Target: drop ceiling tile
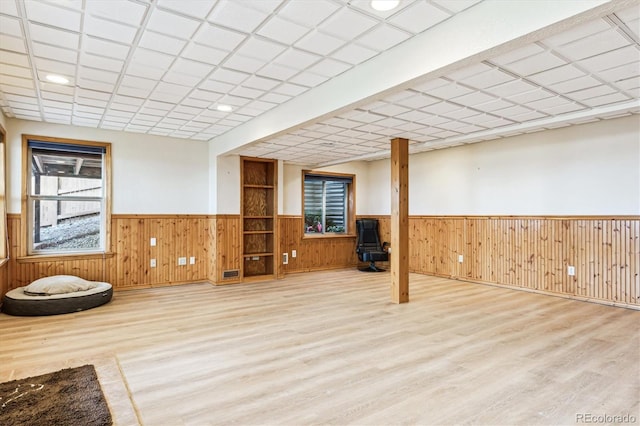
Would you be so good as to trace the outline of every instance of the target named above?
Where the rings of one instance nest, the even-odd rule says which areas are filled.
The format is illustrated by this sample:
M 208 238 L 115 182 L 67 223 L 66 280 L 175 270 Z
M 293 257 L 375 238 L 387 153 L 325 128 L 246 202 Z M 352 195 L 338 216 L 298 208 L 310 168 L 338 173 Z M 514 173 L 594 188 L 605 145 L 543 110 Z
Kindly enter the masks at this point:
M 474 76 L 497 69 L 485 63 L 478 63 L 453 72 L 449 74 L 447 74 L 447 78 L 453 80 L 457 81 L 461 81 Z
M 292 45 L 308 32 L 309 32 L 310 28 L 286 20 L 277 16 L 274 16 L 265 23 L 257 32 L 257 34 L 288 45 Z
M 480 2 L 482 0 L 431 0 L 435 3 L 453 12 L 457 13 L 462 11 Z
M 542 86 L 546 86 L 554 84 L 584 76 L 586 74 L 573 65 L 565 65 L 529 76 L 528 79 Z
M 2 85 L 2 92 L 6 94 L 14 94 L 33 97 L 37 96 L 36 92 L 33 88 L 17 87 L 18 86 Z M 42 98 L 45 99 L 45 94 L 41 93 Z M 0 100 L 1 103 L 1 97 Z
M 215 2 L 210 2 L 199 0 L 157 0 L 157 6 L 161 8 L 177 12 L 197 18 L 202 18 L 207 16 L 210 12 Z
M 640 77 L 631 77 L 633 78 L 629 78 L 616 81 L 615 84 L 616 86 L 621 88 L 624 90 L 634 89 L 640 87 Z
M 306 68 L 319 61 L 321 58 L 320 56 L 305 52 L 294 48 L 290 48 L 274 60 L 276 65 L 282 65 L 292 69 L 301 70 Z M 269 64 L 270 65 L 275 65 L 273 64 Z
M 554 94 L 546 90 L 540 88 L 531 91 L 520 93 L 506 98 L 513 102 L 522 104 L 526 105 L 529 102 L 554 96 Z
M 543 112 L 547 109 L 563 105 L 569 102 L 566 98 L 559 96 L 556 96 L 538 100 L 527 103 L 527 106 L 533 109 L 539 110 Z
M 309 88 L 290 83 L 284 83 L 274 89 L 274 92 L 291 96 L 296 96 L 301 94 L 307 91 Z
M 80 64 L 84 66 L 101 69 L 108 71 L 117 72 L 122 72 L 124 69 L 124 62 L 122 61 L 95 55 L 84 52 L 80 52 Z
M 327 77 L 333 77 L 338 75 L 346 71 L 351 68 L 351 65 L 346 63 L 334 60 L 329 58 L 330 59 L 324 59 L 308 68 L 308 71 Z
M 25 38 L 25 35 L 22 26 L 21 22 L 19 19 L 7 16 L 0 15 L 0 33 L 14 37 Z
M 547 114 L 554 116 L 564 114 L 569 112 L 573 112 L 586 109 L 585 107 L 571 102 L 565 104 L 559 105 L 555 107 L 547 108 L 543 111 Z
M 89 1 L 85 2 L 85 10 L 88 14 L 118 22 L 132 26 L 139 26 L 141 23 L 148 6 L 138 3 L 126 0 L 112 0 L 108 1 Z
M 571 59 L 578 60 L 600 54 L 629 45 L 630 43 L 617 29 L 611 29 L 587 37 L 568 44 L 558 49 L 562 54 Z
M 377 106 L 371 110 L 372 113 L 377 114 L 388 116 L 396 116 L 410 111 L 410 109 L 398 105 L 386 103 L 382 103 L 384 104 Z
M 438 78 L 436 79 L 430 80 L 426 82 L 414 85 L 413 85 L 412 89 L 418 92 L 428 93 L 432 90 L 444 86 L 449 85 L 453 82 L 443 78 Z
M 228 52 L 232 51 L 246 39 L 247 35 L 229 29 L 221 28 L 217 26 L 209 24 L 204 24 L 198 31 L 193 39 L 195 42 L 223 50 Z
M 517 122 L 524 122 L 539 119 L 545 117 L 547 117 L 547 115 L 537 111 L 532 111 L 525 113 L 507 117 Z
M 165 53 L 172 55 L 176 55 L 183 49 L 187 42 L 183 40 L 150 31 L 145 31 L 140 39 L 139 46 L 152 50 Z
M 117 91 L 118 94 L 127 96 L 132 97 L 136 97 L 142 99 L 149 97 L 152 92 L 152 89 L 144 89 L 137 87 L 133 87 L 121 85 Z
M 127 44 L 132 42 L 137 32 L 137 28 L 103 19 L 90 15 L 85 15 L 84 24 L 84 33 L 88 35 Z
M 85 79 L 79 78 L 77 82 L 77 86 L 83 88 L 91 90 L 101 91 L 108 92 L 112 92 L 115 90 L 115 86 L 112 84 Z M 69 91 L 72 92 L 73 90 Z
M 200 25 L 200 21 L 194 19 L 183 17 L 171 12 L 158 9 L 154 9 L 148 22 L 146 28 L 166 35 L 189 40 L 193 35 Z
M 474 91 L 476 92 L 471 92 L 462 96 L 456 97 L 451 99 L 451 101 L 461 105 L 472 106 L 485 103 L 491 101 L 496 100 L 495 97 L 485 93 L 478 91 Z
M 124 75 L 121 81 L 121 86 L 126 86 L 135 88 L 146 89 L 150 90 L 154 89 L 158 82 L 153 80 L 138 77 L 130 75 Z
M 344 45 L 345 41 L 336 37 L 313 30 L 306 35 L 295 44 L 296 47 L 317 54 L 325 56 L 336 50 Z
M 495 99 L 497 100 L 490 101 L 482 104 L 474 105 L 474 109 L 477 109 L 481 111 L 487 112 L 491 112 L 499 110 L 513 106 L 514 104 L 503 99 Z
M 353 44 L 349 44 L 344 47 L 333 53 L 331 56 L 336 59 L 356 65 L 365 61 L 379 54 L 379 52 L 377 51 Z
M 270 61 L 283 52 L 287 48 L 279 43 L 277 43 L 267 40 L 254 37 L 249 37 L 241 47 L 235 52 L 238 54 L 260 60 L 265 61 Z
M 150 99 L 155 100 L 175 103 L 179 103 L 184 96 L 178 95 L 173 93 L 161 92 L 156 90 L 151 93 L 148 97 Z
M 252 75 L 243 82 L 243 86 L 251 88 L 258 89 L 266 91 L 270 91 L 280 83 L 280 81 L 275 80 Z
M 358 37 L 362 34 L 376 25 L 377 21 L 365 15 L 347 8 L 343 8 L 335 13 L 321 24 L 317 27 L 322 31 L 343 39 L 346 41 L 350 41 Z
M 453 15 L 424 1 L 417 1 L 388 19 L 388 21 L 402 28 L 415 34 L 419 33 L 443 21 Z
M 120 44 L 114 42 L 98 39 L 94 37 L 83 35 L 82 48 L 83 51 L 91 54 L 103 56 L 120 60 L 126 59 L 129 52 L 129 46 Z
M 481 115 L 481 113 L 477 110 L 470 108 L 463 108 L 456 110 L 447 112 L 446 114 L 449 118 L 465 120 L 470 117 Z
M 27 17 L 30 21 L 42 23 L 56 27 L 78 32 L 80 31 L 81 13 L 75 11 L 54 6 L 54 5 L 47 3 L 35 1 L 26 1 L 24 3 Z M 0 2 L 5 4 L 5 1 Z
M 218 68 L 211 74 L 210 79 L 232 84 L 236 85 L 241 83 L 245 81 L 249 76 L 250 74 L 222 68 Z
M 638 77 L 640 74 L 640 60 L 635 62 L 631 63 L 614 68 L 599 72 L 598 75 L 608 81 L 616 82 L 621 80 L 625 80 L 631 78 Z
M 28 88 L 33 88 L 33 81 L 30 79 L 21 78 L 0 74 L 0 85 L 4 86 L 4 85 L 21 87 Z
M 126 96 L 116 95 L 113 100 L 114 103 L 119 103 L 125 105 L 136 108 L 132 111 L 136 111 L 138 107 L 142 106 L 145 102 L 143 99 L 133 98 Z M 129 111 L 129 108 L 113 108 L 118 109 L 125 111 Z
M 567 95 L 570 98 L 581 101 L 591 98 L 612 94 L 617 92 L 613 88 L 608 85 L 600 85 L 593 87 L 573 92 Z
M 72 95 L 63 94 L 50 91 L 46 90 L 43 84 L 41 84 L 41 95 L 44 100 L 51 100 L 63 102 L 71 103 L 75 100 Z
M 25 42 L 23 38 L 15 37 L 3 34 L 0 34 L 0 48 L 7 51 L 11 51 L 19 53 L 27 53 L 26 46 Z
M 146 78 L 152 80 L 159 80 L 165 75 L 165 70 L 160 68 L 143 65 L 138 62 L 131 62 L 127 68 L 126 73 L 134 76 Z
M 76 88 L 76 97 L 80 97 L 84 99 L 91 100 L 109 101 L 111 98 L 111 94 L 109 93 L 100 92 L 81 88 Z
M 265 92 L 260 90 L 243 87 L 240 86 L 235 88 L 230 92 L 231 95 L 254 99 L 258 98 L 264 94 Z
M 293 83 L 305 86 L 311 87 L 315 87 L 321 84 L 329 79 L 329 77 L 317 74 L 310 72 L 303 71 L 290 79 L 289 81 Z
M 491 59 L 490 62 L 497 64 L 504 65 L 508 64 L 528 58 L 544 52 L 544 48 L 543 48 L 536 44 L 530 44 L 526 46 L 507 53 Z
M 79 67 L 78 73 L 79 77 L 105 83 L 115 84 L 119 78 L 119 74 L 111 72 L 99 70 L 98 69 L 83 67 Z
M 191 42 L 190 42 L 186 48 L 182 51 L 181 57 L 213 65 L 219 65 L 228 54 L 228 52 L 218 49 Z
M 222 93 L 226 93 L 233 89 L 235 85 L 214 80 L 208 79 L 199 85 L 198 88 L 203 90 L 200 94 L 207 94 L 211 92 Z M 196 96 L 195 94 L 192 96 Z
M 172 83 L 177 84 L 184 86 L 192 86 L 190 87 L 197 86 L 202 80 L 202 78 L 191 76 L 193 75 L 184 74 L 179 72 L 173 71 L 167 71 L 163 77 L 162 76 L 162 80 L 168 83 Z
M 504 67 L 507 69 L 523 76 L 527 76 L 567 64 L 564 60 L 549 52 L 543 52 L 543 53 L 532 56 L 509 64 Z
M 243 72 L 248 74 L 252 74 L 258 70 L 264 65 L 264 61 L 244 56 L 238 54 L 234 54 L 225 60 L 224 67 Z
M 420 109 L 420 108 L 440 102 L 440 100 L 420 93 L 415 95 L 395 102 L 396 104 L 410 108 Z
M 18 9 L 17 9 L 15 1 L 0 1 L 0 13 L 8 15 L 19 16 Z
M 507 125 L 513 124 L 514 122 L 513 121 L 501 118 L 490 118 L 489 120 L 481 124 L 483 126 L 489 128 L 494 128 L 501 127 Z
M 429 118 L 429 114 L 426 113 L 421 111 L 416 110 L 412 110 L 397 115 L 396 118 L 403 120 L 406 120 L 412 122 L 420 122 L 420 120 L 424 120 Z
M 29 79 L 33 77 L 32 72 L 30 68 L 21 67 L 5 64 L 0 63 L 0 74 L 3 74 L 16 77 L 25 78 Z
M 39 101 L 38 98 L 29 96 L 25 96 L 13 94 L 5 94 L 5 99 L 10 102 L 17 102 L 26 104 L 39 105 Z
M 78 52 L 75 50 L 69 50 L 60 48 L 46 44 L 34 42 L 32 44 L 33 54 L 36 56 L 71 63 L 77 63 L 78 57 Z
M 430 105 L 421 110 L 433 114 L 445 114 L 451 111 L 454 111 L 460 109 L 460 106 L 452 103 L 446 102 L 441 102 L 436 104 Z
M 224 0 L 218 2 L 211 13 L 207 18 L 212 23 L 231 28 L 247 33 L 251 33 L 267 18 L 269 14 L 246 6 L 239 2 Z
M 579 66 L 593 72 L 601 71 L 623 65 L 640 60 L 640 51 L 638 46 L 628 46 L 582 60 L 577 63 Z
M 178 58 L 171 67 L 171 71 L 187 75 L 193 76 L 199 79 L 201 79 L 208 75 L 214 68 L 212 66 L 189 60 L 188 59 Z
M 560 33 L 560 34 L 544 39 L 543 42 L 545 45 L 557 47 L 570 43 L 612 28 L 604 19 L 597 19 L 574 27 Z
M 357 39 L 357 43 L 373 50 L 386 50 L 406 40 L 411 37 L 411 34 L 388 25 L 380 25 L 368 32 Z
M 471 89 L 456 83 L 449 83 L 449 84 L 432 89 L 427 91 L 428 95 L 435 96 L 444 99 L 450 99 L 474 92 Z
M 466 85 L 481 89 L 483 89 L 502 84 L 509 81 L 513 81 L 515 78 L 511 75 L 498 69 L 492 69 L 492 70 L 471 76 L 460 81 L 462 83 Z
M 308 27 L 314 27 L 334 13 L 341 7 L 329 0 L 316 0 L 311 2 L 291 1 L 286 3 L 283 8 L 279 11 L 279 14 L 288 19 Z
M 548 88 L 558 93 L 563 94 L 585 89 L 591 87 L 597 86 L 601 84 L 599 81 L 588 75 L 584 76 L 562 82 L 557 84 L 549 85 Z

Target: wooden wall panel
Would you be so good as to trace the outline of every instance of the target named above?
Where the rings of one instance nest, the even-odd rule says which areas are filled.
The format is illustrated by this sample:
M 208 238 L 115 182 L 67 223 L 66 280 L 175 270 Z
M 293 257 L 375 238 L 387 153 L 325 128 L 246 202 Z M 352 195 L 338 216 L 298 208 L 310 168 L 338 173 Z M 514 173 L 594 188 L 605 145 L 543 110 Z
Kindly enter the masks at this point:
M 217 270 L 215 274 L 216 279 L 214 281 L 219 284 L 239 282 L 241 278 L 235 279 L 223 279 L 223 271 L 228 270 L 240 270 L 242 266 L 241 258 L 242 244 L 242 232 L 241 219 L 240 215 L 217 215 L 215 219 L 216 233 L 216 260 Z
M 299 216 L 279 216 L 279 225 L 280 253 L 289 253 L 289 260 L 287 265 L 283 265 L 279 261 L 281 273 L 303 272 L 317 270 L 356 267 L 358 260 L 355 251 L 355 237 L 351 236 L 322 238 L 304 237 L 303 226 L 303 218 Z M 291 250 L 297 250 L 297 258 L 291 257 Z
M 102 256 L 83 256 L 49 259 L 18 259 L 18 253 L 22 252 L 20 233 L 20 215 L 9 215 L 10 256 L 9 267 L 9 287 L 14 288 L 25 285 L 34 280 L 48 275 L 61 274 L 77 275 L 85 279 L 110 282 L 117 289 L 144 287 L 159 285 L 169 285 L 208 280 L 211 248 L 209 241 L 211 219 L 205 216 L 141 215 L 112 215 L 111 248 L 113 253 Z M 187 257 L 187 265 L 178 266 L 177 257 Z M 156 238 L 157 244 L 154 248 L 150 244 L 150 237 Z M 151 269 L 150 264 L 152 258 L 156 259 L 156 267 Z M 195 264 L 189 264 L 189 257 L 195 257 Z

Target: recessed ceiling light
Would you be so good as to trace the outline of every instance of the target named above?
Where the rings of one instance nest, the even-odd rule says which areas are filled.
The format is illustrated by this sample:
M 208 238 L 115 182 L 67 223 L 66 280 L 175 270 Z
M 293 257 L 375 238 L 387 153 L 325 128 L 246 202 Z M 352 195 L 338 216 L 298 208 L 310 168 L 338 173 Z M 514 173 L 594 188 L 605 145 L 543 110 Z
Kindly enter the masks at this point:
M 232 111 L 232 107 L 228 105 L 221 104 L 216 107 L 216 108 L 218 111 L 225 112 L 230 112 Z
M 58 84 L 68 84 L 69 80 L 63 76 L 51 74 L 45 77 L 47 81 Z
M 371 0 L 371 6 L 374 10 L 381 11 L 387 11 L 391 10 L 395 8 L 399 5 L 400 1 L 398 0 Z

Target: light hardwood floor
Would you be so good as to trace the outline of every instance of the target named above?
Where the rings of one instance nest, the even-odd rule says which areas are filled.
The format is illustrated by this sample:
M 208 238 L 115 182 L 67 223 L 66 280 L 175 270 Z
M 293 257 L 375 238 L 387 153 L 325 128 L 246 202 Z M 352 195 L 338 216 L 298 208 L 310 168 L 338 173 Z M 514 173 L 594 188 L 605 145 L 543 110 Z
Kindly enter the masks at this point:
M 389 273 L 363 273 L 352 269 L 287 276 L 279 281 L 219 287 L 203 284 L 118 292 L 110 304 L 89 311 L 53 317 L 25 318 L 0 315 L 0 382 L 87 363 L 95 364 L 117 425 L 176 425 L 305 425 L 309 424 L 414 425 L 483 424 L 487 425 L 580 424 L 580 415 L 632 416 L 640 424 L 640 312 L 482 285 L 412 274 L 410 280 L 410 304 L 390 304 Z

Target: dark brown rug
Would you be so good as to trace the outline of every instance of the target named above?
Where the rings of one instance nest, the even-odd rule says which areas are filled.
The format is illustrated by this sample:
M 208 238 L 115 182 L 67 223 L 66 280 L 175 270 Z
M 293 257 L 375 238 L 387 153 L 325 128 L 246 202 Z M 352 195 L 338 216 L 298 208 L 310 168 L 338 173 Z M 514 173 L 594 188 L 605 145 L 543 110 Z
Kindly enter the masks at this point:
M 93 365 L 86 365 L 81 367 L 66 369 L 43 375 L 8 382 L 0 383 L 0 425 L 6 426 L 13 425 L 75 425 L 112 425 L 112 418 L 102 391 Z

